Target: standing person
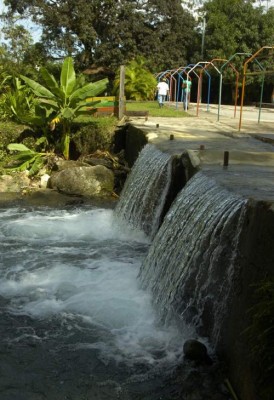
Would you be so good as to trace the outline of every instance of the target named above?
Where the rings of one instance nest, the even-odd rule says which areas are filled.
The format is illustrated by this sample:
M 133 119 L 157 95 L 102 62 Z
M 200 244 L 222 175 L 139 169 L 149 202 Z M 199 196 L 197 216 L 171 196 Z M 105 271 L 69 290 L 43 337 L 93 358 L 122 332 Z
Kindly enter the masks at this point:
M 167 83 L 165 78 L 164 78 L 158 83 L 157 87 L 158 97 L 159 108 L 163 107 L 164 103 L 166 99 L 166 97 L 169 93 L 169 87 Z
M 191 80 L 187 79 L 185 80 L 183 79 L 182 87 L 183 93 L 183 98 L 184 110 L 186 110 L 188 109 L 188 105 L 190 101 L 191 86 L 192 84 Z

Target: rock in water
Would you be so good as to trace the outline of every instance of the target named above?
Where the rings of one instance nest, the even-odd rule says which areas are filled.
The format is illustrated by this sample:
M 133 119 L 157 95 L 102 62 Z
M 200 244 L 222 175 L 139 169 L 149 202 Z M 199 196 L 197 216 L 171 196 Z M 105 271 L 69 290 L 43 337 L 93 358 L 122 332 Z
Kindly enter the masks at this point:
M 103 166 L 97 166 L 92 167 L 88 166 L 74 167 L 65 169 L 52 175 L 49 181 L 49 187 L 57 190 L 63 193 L 71 195 L 78 195 L 92 197 L 104 197 L 111 196 L 114 189 L 114 175 L 112 171 Z
M 198 364 L 204 364 L 211 365 L 212 361 L 208 354 L 206 346 L 202 343 L 197 340 L 193 339 L 192 339 L 185 341 L 183 348 L 184 354 L 186 359 L 194 361 Z

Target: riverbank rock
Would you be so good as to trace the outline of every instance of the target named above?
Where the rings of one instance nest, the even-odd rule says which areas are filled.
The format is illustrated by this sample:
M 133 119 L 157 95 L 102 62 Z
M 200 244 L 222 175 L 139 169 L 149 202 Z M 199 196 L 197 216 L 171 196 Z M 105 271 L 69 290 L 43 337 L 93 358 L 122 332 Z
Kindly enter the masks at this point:
M 93 197 L 107 197 L 112 195 L 114 190 L 114 173 L 105 167 L 97 165 L 99 166 L 88 166 L 72 167 L 64 169 L 51 175 L 48 183 L 48 187 L 59 191 L 66 194 Z
M 185 358 L 189 360 L 194 361 L 196 364 L 201 365 L 205 364 L 210 365 L 212 364 L 212 361 L 208 354 L 206 346 L 202 343 L 197 340 L 193 339 L 192 339 L 185 341 L 183 348 Z
M 63 194 L 55 190 L 51 189 L 41 189 L 39 188 L 31 190 L 24 194 L 22 193 L 15 193 L 7 192 L 1 193 L 0 198 L 0 208 L 19 207 L 32 207 L 67 208 L 74 207 L 91 206 L 107 208 L 114 209 L 118 200 L 115 197 L 101 198 L 78 196 L 74 196 Z
M 6 192 L 12 192 L 17 193 L 21 192 L 24 188 L 29 186 L 30 184 L 30 180 L 25 172 L 21 172 L 23 173 L 18 173 L 11 175 L 0 175 L 0 191 L 1 193 Z
M 91 154 L 84 155 L 79 158 L 78 162 L 82 162 L 87 164 L 91 166 L 102 165 L 109 169 L 113 172 L 114 176 L 114 189 L 115 193 L 120 194 L 123 188 L 125 181 L 130 170 L 125 160 L 125 156 L 123 150 L 116 154 L 112 154 L 107 151 L 98 150 Z

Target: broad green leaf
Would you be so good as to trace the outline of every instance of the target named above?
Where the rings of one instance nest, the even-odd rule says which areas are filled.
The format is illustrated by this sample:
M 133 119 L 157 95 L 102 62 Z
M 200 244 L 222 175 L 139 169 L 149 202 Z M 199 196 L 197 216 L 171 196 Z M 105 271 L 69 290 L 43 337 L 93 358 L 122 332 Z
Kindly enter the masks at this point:
M 88 97 L 93 97 L 101 93 L 105 90 L 106 90 L 108 83 L 108 79 L 106 78 L 99 81 L 92 83 L 90 83 L 78 89 L 71 94 L 70 99 L 70 100 L 75 99 L 83 100 L 87 98 Z
M 29 167 L 35 160 L 37 156 L 36 154 L 34 157 L 24 163 L 19 166 L 21 167 L 18 167 L 20 171 L 23 171 L 29 168 Z
M 35 153 L 32 151 L 23 151 L 21 152 L 20 152 L 12 156 L 13 160 L 17 160 L 23 162 L 24 160 L 26 161 L 31 159 Z
M 29 78 L 22 75 L 20 75 L 21 79 L 25 81 L 25 82 L 32 90 L 36 96 L 41 97 L 52 99 L 56 98 L 55 97 L 55 95 L 53 93 L 43 86 Z
M 41 107 L 40 105 L 41 104 L 35 106 L 35 116 L 42 118 L 46 118 L 46 109 L 45 107 Z
M 36 145 L 44 144 L 48 144 L 48 139 L 44 136 L 40 137 L 36 142 Z
M 70 119 L 74 117 L 74 110 L 70 109 L 72 108 L 66 107 L 62 112 L 61 114 L 63 118 L 68 119 Z
M 37 156 L 35 155 L 32 159 L 28 160 L 23 163 L 22 163 L 18 166 L 10 167 L 12 168 L 6 168 L 9 170 L 26 171 L 24 170 L 28 169 L 31 164 L 32 163 L 34 162 Z
M 45 124 L 45 119 L 40 117 L 41 116 L 35 116 L 29 115 L 24 117 L 24 123 L 35 126 L 39 127 L 43 127 Z
M 40 99 L 41 104 L 42 104 L 48 111 L 50 108 L 54 110 L 58 110 L 60 109 L 60 105 L 54 100 L 44 99 Z
M 79 114 L 79 112 L 84 113 L 90 113 L 91 109 L 94 107 L 95 110 L 95 105 L 98 105 L 96 104 L 101 103 L 101 101 L 97 101 L 89 102 L 82 101 L 82 102 L 76 104 L 78 105 L 75 109 L 75 114 L 76 112 L 78 116 Z
M 69 97 L 73 90 L 75 86 L 76 80 L 75 69 L 74 71 L 73 61 L 71 57 L 67 57 L 64 61 L 62 68 L 61 75 L 61 87 L 64 91 L 65 97 Z
M 44 162 L 42 158 L 43 157 L 37 156 L 29 171 L 29 175 L 31 176 L 36 174 L 41 168 L 43 166 Z
M 23 144 L 19 143 L 11 143 L 6 147 L 10 150 L 15 151 L 28 151 L 32 152 L 32 150 L 31 150 Z
M 61 98 L 64 99 L 64 93 L 61 91 L 59 86 L 53 75 L 49 73 L 47 69 L 42 67 L 40 71 L 44 81 L 45 81 L 47 88 L 51 90 L 55 95 L 56 96 Z

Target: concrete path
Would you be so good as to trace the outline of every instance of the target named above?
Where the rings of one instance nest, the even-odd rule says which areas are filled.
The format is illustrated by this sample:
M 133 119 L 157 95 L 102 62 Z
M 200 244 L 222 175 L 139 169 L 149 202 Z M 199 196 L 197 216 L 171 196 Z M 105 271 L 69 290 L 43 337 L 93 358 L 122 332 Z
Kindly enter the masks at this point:
M 208 112 L 203 104 L 197 117 L 197 110 L 195 105 L 190 105 L 188 113 L 190 117 L 182 118 L 149 117 L 147 121 L 142 118 L 130 118 L 131 123 L 145 132 L 149 142 L 154 144 L 163 151 L 168 152 L 173 155 L 188 152 L 194 165 L 213 175 L 221 182 L 242 195 L 266 201 L 274 202 L 274 109 L 261 109 L 260 124 L 258 118 L 259 109 L 255 107 L 244 107 L 242 117 L 242 126 L 239 132 L 239 114 L 234 118 L 234 106 L 222 106 L 218 122 L 218 107 L 213 105 Z M 224 152 L 229 152 L 229 167 L 223 168 Z

